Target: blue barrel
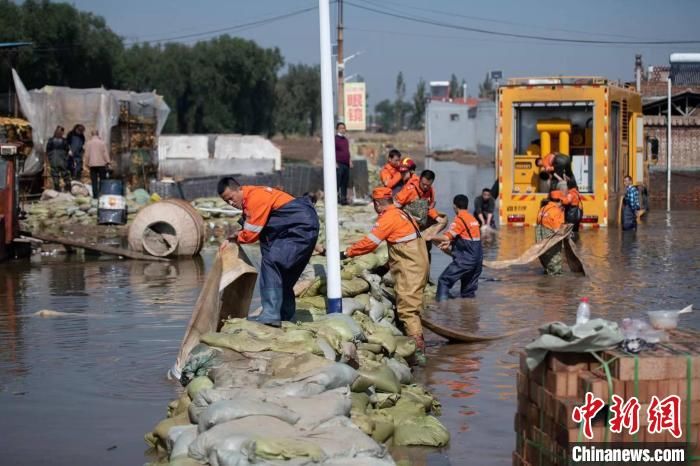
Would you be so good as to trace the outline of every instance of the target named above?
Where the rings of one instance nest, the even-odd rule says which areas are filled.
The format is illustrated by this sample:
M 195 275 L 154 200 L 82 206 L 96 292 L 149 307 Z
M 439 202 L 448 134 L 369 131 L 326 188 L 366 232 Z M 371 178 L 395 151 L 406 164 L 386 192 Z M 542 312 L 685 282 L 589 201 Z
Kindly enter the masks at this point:
M 124 188 L 123 181 L 119 179 L 103 179 L 100 184 L 100 196 L 98 202 L 98 212 L 97 219 L 99 225 L 122 225 L 126 224 L 127 218 L 127 211 L 126 200 L 124 196 Z

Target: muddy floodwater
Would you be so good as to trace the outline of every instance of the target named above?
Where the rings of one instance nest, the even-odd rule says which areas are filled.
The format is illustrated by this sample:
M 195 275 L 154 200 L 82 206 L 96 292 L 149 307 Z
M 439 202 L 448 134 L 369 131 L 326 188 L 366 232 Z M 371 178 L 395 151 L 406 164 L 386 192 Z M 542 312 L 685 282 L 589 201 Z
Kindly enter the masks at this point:
M 45 258 L 0 264 L 0 463 L 19 465 L 140 465 L 148 461 L 143 434 L 165 415 L 167 402 L 177 396 L 178 387 L 164 377 L 173 361 L 198 292 L 216 249 L 207 249 L 202 258 L 164 264 L 82 257 Z M 690 303 L 700 307 L 700 254 L 696 240 L 700 225 L 700 215 L 694 212 L 652 212 L 636 233 L 623 234 L 618 229 L 584 230 L 580 242 L 590 275 L 584 278 L 568 274 L 554 278 L 545 278 L 538 263 L 501 272 L 485 269 L 476 300 L 450 302 L 445 311 L 431 314 L 434 319 L 458 329 L 491 334 L 517 329 L 530 329 L 504 340 L 476 345 L 447 345 L 443 339 L 429 333 L 429 365 L 417 377 L 437 394 L 443 405 L 442 419 L 453 436 L 446 449 L 407 449 L 394 451 L 395 459 L 410 458 L 416 465 L 510 465 L 515 442 L 513 423 L 516 401 L 517 352 L 536 334 L 534 327 L 551 320 L 573 321 L 578 299 L 588 295 L 594 315 L 617 320 L 656 309 L 678 309 Z M 468 195 L 493 182 L 488 170 L 467 167 L 462 174 L 449 163 L 438 168 L 438 179 L 450 179 L 449 187 L 438 191 L 442 210 L 447 210 L 452 195 L 460 192 L 459 178 L 469 180 Z M 514 258 L 534 241 L 534 230 L 501 228 L 494 243 L 486 247 L 487 259 Z M 431 275 L 435 281 L 449 259 L 434 251 Z M 69 317 L 42 318 L 31 315 L 43 309 L 74 313 Z M 700 329 L 699 313 L 681 317 L 682 325 Z

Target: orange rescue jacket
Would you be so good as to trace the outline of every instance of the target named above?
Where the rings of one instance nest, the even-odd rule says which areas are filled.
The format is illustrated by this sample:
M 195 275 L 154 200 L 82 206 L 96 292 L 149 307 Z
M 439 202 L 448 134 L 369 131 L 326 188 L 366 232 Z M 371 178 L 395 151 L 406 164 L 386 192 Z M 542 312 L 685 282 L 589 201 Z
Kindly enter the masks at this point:
M 401 174 L 398 169 L 393 166 L 389 163 L 386 163 L 380 172 L 380 179 L 383 185 L 386 187 L 393 189 L 397 184 L 401 182 Z
M 553 172 L 554 170 L 554 164 L 555 156 L 554 152 L 549 154 L 542 157 L 542 169 L 547 172 Z
M 565 205 L 576 207 L 580 207 L 582 200 L 582 196 L 576 188 L 570 188 L 565 198 L 562 202 Z
M 398 207 L 403 207 L 419 199 L 423 199 L 428 200 L 429 206 L 428 216 L 434 220 L 438 218 L 438 213 L 435 208 L 435 192 L 432 186 L 427 191 L 423 191 L 420 186 L 420 179 L 418 175 L 413 174 L 403 187 L 395 197 L 395 205 Z
M 284 192 L 273 188 L 260 186 L 243 186 L 243 211 L 246 217 L 243 228 L 238 235 L 238 242 L 242 244 L 252 243 L 258 240 L 259 235 L 266 224 L 271 212 L 280 208 L 295 198 Z
M 564 211 L 556 202 L 549 202 L 541 208 L 538 215 L 537 224 L 549 229 L 557 231 L 565 222 Z
M 451 225 L 449 229 L 445 234 L 450 240 L 454 240 L 458 238 L 461 238 L 468 241 L 476 241 L 480 240 L 480 225 L 476 218 L 466 210 L 460 210 Z
M 370 253 L 374 250 L 385 240 L 390 244 L 400 243 L 415 240 L 419 236 L 418 231 L 418 227 L 414 220 L 407 214 L 395 206 L 389 205 L 379 216 L 372 230 L 368 235 L 351 246 L 347 249 L 346 254 L 348 257 L 352 257 Z

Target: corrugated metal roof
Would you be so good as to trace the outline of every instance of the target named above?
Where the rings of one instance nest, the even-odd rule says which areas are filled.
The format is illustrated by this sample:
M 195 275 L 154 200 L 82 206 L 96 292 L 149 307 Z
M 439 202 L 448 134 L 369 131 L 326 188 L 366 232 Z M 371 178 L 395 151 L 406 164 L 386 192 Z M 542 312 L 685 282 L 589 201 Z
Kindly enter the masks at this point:
M 700 126 L 700 117 L 690 117 L 672 116 L 672 126 Z M 644 124 L 647 126 L 663 126 L 667 125 L 665 116 L 654 116 L 644 115 Z
M 674 85 L 700 85 L 700 63 L 673 63 L 671 66 L 671 71 L 672 81 Z

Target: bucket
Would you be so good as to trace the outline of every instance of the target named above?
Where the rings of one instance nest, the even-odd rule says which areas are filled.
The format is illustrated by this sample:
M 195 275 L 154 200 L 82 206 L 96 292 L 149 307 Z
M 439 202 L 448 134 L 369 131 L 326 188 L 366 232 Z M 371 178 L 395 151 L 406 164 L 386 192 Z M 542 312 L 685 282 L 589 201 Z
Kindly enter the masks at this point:
M 98 202 L 98 211 L 97 216 L 98 224 L 103 225 L 124 225 L 127 220 L 127 213 L 126 200 L 124 196 L 124 189 L 122 180 L 114 179 L 103 179 L 100 184 L 100 196 Z

